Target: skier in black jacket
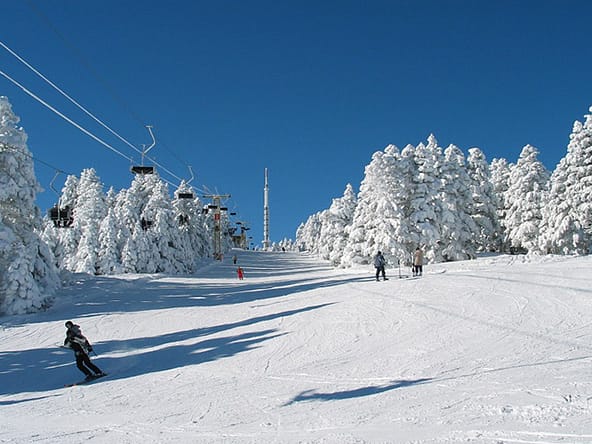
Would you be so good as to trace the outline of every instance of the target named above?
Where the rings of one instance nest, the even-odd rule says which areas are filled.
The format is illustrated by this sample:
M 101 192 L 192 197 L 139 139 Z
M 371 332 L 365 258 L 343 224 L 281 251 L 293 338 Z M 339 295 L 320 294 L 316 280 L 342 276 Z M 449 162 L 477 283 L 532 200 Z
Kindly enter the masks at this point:
M 381 251 L 378 251 L 376 256 L 374 258 L 374 265 L 376 269 L 376 281 L 379 281 L 379 275 L 381 272 L 383 279 L 384 280 L 389 280 L 387 279 L 385 271 L 386 261 Z
M 91 345 L 85 336 L 83 336 L 79 325 L 74 324 L 72 321 L 67 321 L 65 325 L 67 329 L 66 336 L 64 343 L 65 346 L 73 349 L 75 353 L 77 368 L 86 375 L 86 379 L 91 379 L 105 375 L 98 367 L 91 362 L 88 354 L 93 350 Z

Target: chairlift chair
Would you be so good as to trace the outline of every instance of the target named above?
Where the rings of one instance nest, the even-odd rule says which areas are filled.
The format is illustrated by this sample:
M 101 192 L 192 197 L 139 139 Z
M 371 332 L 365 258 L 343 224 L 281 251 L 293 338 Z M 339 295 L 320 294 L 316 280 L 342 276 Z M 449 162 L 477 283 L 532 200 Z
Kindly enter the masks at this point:
M 130 171 L 134 174 L 146 175 L 147 174 L 153 174 L 154 172 L 154 167 L 152 166 L 132 166 Z
M 49 218 L 53 221 L 54 227 L 59 228 L 66 228 L 71 226 L 73 222 L 72 210 L 69 206 L 61 207 L 57 204 L 48 210 L 48 214 Z
M 179 224 L 181 225 L 185 225 L 189 223 L 189 216 L 185 214 L 181 214 L 178 216 Z
M 73 221 L 73 215 L 71 207 L 68 205 L 62 207 L 60 203 L 61 203 L 61 199 L 58 199 L 58 203 L 48 210 L 48 217 L 54 222 L 54 227 L 59 228 L 63 228 L 72 226 Z M 61 171 L 56 170 L 55 174 L 49 186 L 59 198 L 59 192 L 54 188 L 54 183 Z
M 140 222 L 141 222 L 141 228 L 145 231 L 147 231 L 153 225 L 153 221 L 149 220 L 146 220 L 143 216 Z

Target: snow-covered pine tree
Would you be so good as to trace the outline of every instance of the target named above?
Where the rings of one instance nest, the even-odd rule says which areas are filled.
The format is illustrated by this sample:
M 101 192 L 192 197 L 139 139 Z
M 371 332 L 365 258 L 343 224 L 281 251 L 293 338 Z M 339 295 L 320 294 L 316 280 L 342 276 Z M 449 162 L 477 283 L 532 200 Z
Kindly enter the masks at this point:
M 388 195 L 387 218 L 387 229 L 385 233 L 390 239 L 388 243 L 384 242 L 387 247 L 383 249 L 388 262 L 394 265 L 401 262 L 406 263 L 408 257 L 417 245 L 414 241 L 414 231 L 415 227 L 411 216 L 413 212 L 412 205 L 412 194 L 413 180 L 417 173 L 417 165 L 415 161 L 415 148 L 408 144 L 401 153 L 394 145 L 390 145 L 385 151 L 388 162 L 389 179 L 386 191 Z
M 298 227 L 296 234 L 296 243 L 300 251 L 307 251 L 313 253 L 317 253 L 317 247 L 322 225 L 321 222 L 321 218 L 322 212 L 318 212 L 311 215 L 307 220 Z
M 156 268 L 157 272 L 171 273 L 185 273 L 191 269 L 190 258 L 190 254 L 186 251 L 179 228 L 178 221 L 176 217 L 168 191 L 168 186 L 162 179 L 155 182 L 152 192 L 144 210 L 146 216 L 154 221 L 153 226 L 149 228 L 146 232 L 153 246 L 153 250 L 156 263 Z
M 498 217 L 496 196 L 490 173 L 490 169 L 484 153 L 477 147 L 469 149 L 469 155 L 467 159 L 467 169 L 470 180 L 473 205 L 471 214 L 474 221 L 477 226 L 477 231 L 475 234 L 475 242 L 477 251 L 500 251 L 502 235 Z
M 332 250 L 333 239 L 334 231 L 333 233 L 334 215 L 331 211 L 335 204 L 335 199 L 333 199 L 331 206 L 320 214 L 320 229 L 318 239 L 315 248 L 316 254 L 322 259 L 329 260 L 330 254 Z
M 374 153 L 372 160 L 365 170 L 365 176 L 361 184 L 357 202 L 349 234 L 349 240 L 344 250 L 342 261 L 342 265 L 347 266 L 370 263 L 377 251 L 382 251 L 388 262 L 395 263 L 406 253 L 401 240 L 401 223 L 404 219 L 404 209 L 397 204 L 395 199 L 401 186 L 401 180 L 398 169 L 399 151 L 395 145 L 389 145 L 382 151 Z
M 139 217 L 140 207 L 130 198 L 128 189 L 121 189 L 115 196 L 113 203 L 108 207 L 113 210 L 113 224 L 115 231 L 116 246 L 120 262 L 119 263 L 121 271 L 125 273 L 131 273 L 136 272 L 137 258 L 132 240 L 132 236 L 135 231 L 142 229 Z M 108 203 L 112 196 L 110 191 L 107 195 Z
M 147 207 L 156 184 L 161 179 L 155 174 L 137 174 L 134 178 L 129 189 L 124 189 L 119 192 L 115 209 L 115 215 L 119 222 L 117 237 L 122 249 L 122 256 L 121 256 L 123 271 L 127 273 L 153 273 L 157 271 L 160 255 L 152 241 L 149 231 L 154 226 L 155 208 Z
M 401 218 L 398 229 L 396 233 L 399 242 L 403 247 L 404 252 L 397 259 L 402 265 L 411 266 L 413 253 L 418 245 L 418 236 L 417 227 L 412 220 L 412 215 L 415 210 L 412 203 L 414 196 L 413 190 L 415 186 L 415 179 L 418 173 L 417 166 L 415 159 L 415 147 L 409 143 L 401 152 L 397 163 L 398 179 L 392 198 L 394 203 L 401 211 Z
M 353 188 L 351 184 L 347 184 L 342 197 L 333 200 L 332 204 L 326 214 L 326 218 L 321 227 L 320 240 L 321 244 L 320 249 L 321 256 L 325 259 L 330 260 L 333 265 L 339 265 L 347 242 L 349 228 L 352 222 L 357 200 Z
M 522 150 L 518 161 L 511 171 L 509 188 L 506 193 L 506 200 L 509 204 L 508 211 L 506 218 L 508 239 L 511 247 L 517 251 L 526 250 L 531 253 L 540 252 L 539 243 L 540 229 L 542 221 L 542 213 L 543 199 L 549 178 L 549 173 L 542 163 L 538 160 L 538 150 L 530 145 L 526 145 Z
M 146 242 L 145 238 L 137 229 L 132 232 L 130 230 L 130 235 L 124 242 L 121 254 L 121 268 L 124 273 L 135 273 L 143 267 L 146 268 L 148 260 L 145 257 L 147 248 L 138 248 L 138 244 Z
M 117 238 L 117 222 L 114 208 L 109 208 L 107 215 L 100 223 L 98 236 L 99 246 L 99 250 L 98 259 L 96 265 L 96 273 L 103 275 L 115 274 L 123 272 L 121 261 L 121 252 Z
M 509 209 L 509 203 L 506 198 L 508 189 L 510 185 L 510 177 L 511 171 L 514 165 L 510 163 L 504 158 L 496 158 L 491 161 L 490 170 L 491 183 L 492 182 L 497 216 L 500 228 L 500 232 L 498 241 L 499 245 L 499 251 L 504 252 L 508 252 L 510 248 L 507 235 L 508 227 L 507 216 Z
M 442 209 L 439 195 L 441 188 L 441 167 L 443 159 L 442 151 L 434 135 L 430 134 L 427 145 L 421 143 L 415 148 L 414 157 L 417 168 L 417 173 L 413 180 L 413 184 L 411 188 L 411 208 L 410 221 L 412 225 L 411 241 L 415 243 L 415 246 L 422 245 L 425 253 L 425 258 L 432 261 L 441 256 L 442 246 L 440 242 Z
M 32 157 L 27 146 L 27 134 L 18 124 L 20 119 L 13 113 L 11 105 L 6 97 L 0 95 L 0 314 L 17 314 L 38 311 L 46 307 L 59 284 L 59 280 L 52 253 L 40 237 L 41 219 L 39 210 L 35 204 L 36 193 L 42 190 L 34 174 Z
M 370 208 L 373 204 L 377 192 L 376 189 L 379 185 L 376 179 L 377 164 L 382 160 L 382 152 L 377 152 L 373 154 L 371 162 L 365 168 L 365 174 L 360 186 L 360 190 L 357 197 L 357 203 L 348 233 L 348 240 L 342 256 L 341 265 L 347 267 L 357 264 L 366 264 L 370 263 L 371 252 L 367 251 L 368 237 L 366 230 L 371 231 L 375 229 L 374 222 L 371 216 L 371 212 Z
M 306 242 L 304 239 L 306 227 L 306 222 L 301 222 L 297 229 L 296 229 L 294 246 L 296 251 L 307 251 L 305 242 Z M 307 222 L 310 217 L 310 215 L 307 220 Z
M 592 106 L 589 110 L 590 114 L 586 115 L 584 123 L 575 121 L 567 149 L 567 153 L 551 175 L 548 197 L 543 214 L 543 234 L 541 242 L 542 251 L 560 254 L 589 254 L 592 247 Z
M 466 168 L 465 157 L 461 150 L 456 145 L 450 145 L 444 152 L 444 161 L 441 168 L 441 181 L 442 187 L 440 203 L 442 210 L 440 236 L 441 248 L 437 253 L 441 256 L 436 258 L 437 262 L 441 258 L 446 261 L 462 260 L 475 257 L 475 247 L 474 238 L 477 231 L 477 227 L 472 218 L 473 204 L 471 189 L 471 181 Z
M 78 244 L 75 253 L 66 260 L 66 268 L 72 271 L 93 274 L 97 273 L 100 245 L 100 238 L 99 233 L 101 223 L 107 213 L 106 199 L 103 190 L 103 186 L 95 170 L 91 168 L 82 171 L 78 184 L 75 201 L 73 207 L 73 223 L 67 231 L 71 231 L 79 237 Z
M 116 216 L 117 194 L 113 187 L 110 187 L 105 197 L 105 204 L 108 212 L 99 225 L 99 232 L 98 236 L 99 246 L 99 250 L 97 264 L 97 273 L 103 275 L 122 273 L 123 269 L 121 263 L 121 255 L 123 247 L 123 243 L 118 240 L 119 222 Z

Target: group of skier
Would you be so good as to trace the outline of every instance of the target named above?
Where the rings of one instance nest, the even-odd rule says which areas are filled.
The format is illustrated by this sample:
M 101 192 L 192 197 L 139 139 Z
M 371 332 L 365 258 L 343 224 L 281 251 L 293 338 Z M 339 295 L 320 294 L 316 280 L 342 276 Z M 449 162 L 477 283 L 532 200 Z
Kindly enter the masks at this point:
M 418 246 L 413 254 L 412 269 L 413 276 L 422 276 L 423 272 L 423 267 L 424 255 L 422 249 Z M 376 280 L 379 281 L 379 276 L 382 275 L 383 280 L 388 280 L 385 270 L 386 264 L 386 260 L 383 254 L 379 250 L 374 258 L 374 266 L 376 270 Z

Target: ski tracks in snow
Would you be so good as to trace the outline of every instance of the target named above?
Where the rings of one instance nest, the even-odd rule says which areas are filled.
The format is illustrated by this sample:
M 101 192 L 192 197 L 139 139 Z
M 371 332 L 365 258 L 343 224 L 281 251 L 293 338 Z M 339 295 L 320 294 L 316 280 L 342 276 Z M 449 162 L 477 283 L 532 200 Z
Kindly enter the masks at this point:
M 592 383 L 589 378 L 592 359 L 592 309 L 589 301 L 591 280 L 584 277 L 591 260 L 576 259 L 537 264 L 516 258 L 499 257 L 428 267 L 423 278 L 374 282 L 372 270 L 334 270 L 310 257 L 293 253 L 241 252 L 239 260 L 246 272 L 246 280 L 238 282 L 233 264 L 216 263 L 197 276 L 177 277 L 155 276 L 126 283 L 126 277 L 102 279 L 102 291 L 89 291 L 80 300 L 94 304 L 57 307 L 47 322 L 34 322 L 1 330 L 5 364 L 2 382 L 15 382 L 21 373 L 17 357 L 24 361 L 36 337 L 54 343 L 63 333 L 63 317 L 79 318 L 99 354 L 97 364 L 115 376 L 97 384 L 41 394 L 6 392 L 0 405 L 7 426 L 0 431 L 0 442 L 107 442 L 300 443 L 421 443 L 428 444 L 483 443 L 583 444 L 592 442 Z M 42 374 L 46 366 L 30 358 L 31 369 Z M 73 374 L 77 371 L 68 357 L 68 368 L 59 369 L 61 375 Z M 70 420 L 72 410 L 79 415 L 77 424 Z M 108 296 L 103 308 L 95 304 Z

